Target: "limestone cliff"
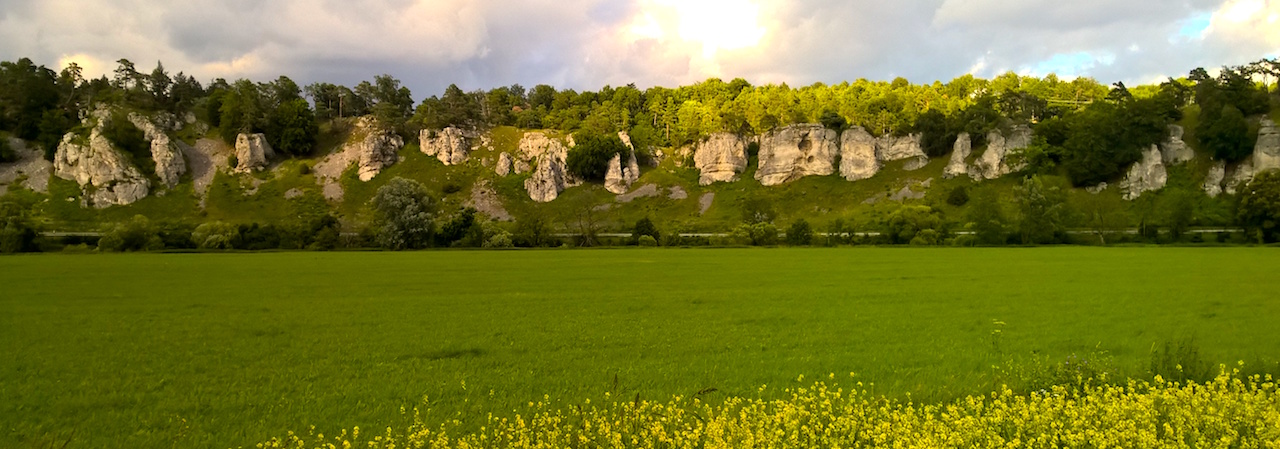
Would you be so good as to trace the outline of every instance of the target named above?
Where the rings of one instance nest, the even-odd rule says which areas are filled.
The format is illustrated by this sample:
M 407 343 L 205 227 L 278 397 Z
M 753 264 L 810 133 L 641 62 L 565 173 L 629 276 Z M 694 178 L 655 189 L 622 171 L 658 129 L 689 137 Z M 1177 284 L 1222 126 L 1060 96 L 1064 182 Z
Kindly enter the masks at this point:
M 700 171 L 699 185 L 709 185 L 715 182 L 733 182 L 737 180 L 739 174 L 745 171 L 748 162 L 747 145 L 745 141 L 735 134 L 723 133 L 715 133 L 699 144 L 693 154 L 695 167 Z
M 182 156 L 181 142 L 173 142 L 164 129 L 152 120 L 138 113 L 130 113 L 127 118 L 134 126 L 143 131 L 146 140 L 150 142 L 152 158 L 155 164 L 155 172 L 160 181 L 167 187 L 172 188 L 179 183 L 181 175 L 187 172 L 187 166 Z M 166 119 L 162 116 L 163 122 L 172 124 L 177 119 Z
M 237 165 L 234 172 L 241 173 L 247 173 L 264 170 L 268 166 L 269 159 L 274 157 L 274 151 L 267 141 L 264 134 L 258 133 L 254 134 L 238 134 L 235 146 Z
M 87 141 L 73 133 L 66 134 L 57 148 L 54 160 L 54 174 L 61 178 L 75 181 L 82 187 L 86 204 L 99 208 L 130 204 L 148 195 L 150 183 L 125 154 L 115 148 L 102 132 L 111 119 L 109 109 L 99 108 L 92 113 L 90 119 L 95 122 Z
M 836 132 L 816 124 L 788 126 L 768 133 L 760 138 L 759 165 L 754 177 L 764 186 L 774 186 L 793 181 L 806 176 L 826 176 L 835 172 L 835 159 L 839 153 L 839 145 Z
M 450 127 L 442 130 L 424 130 L 420 132 L 420 149 L 424 154 L 435 157 L 447 166 L 458 165 L 463 163 L 468 159 L 470 150 L 467 133 L 458 128 Z
M 843 132 L 840 145 L 840 176 L 849 181 L 856 181 L 871 178 L 882 168 L 877 149 L 877 140 L 864 129 L 860 127 L 854 127 Z

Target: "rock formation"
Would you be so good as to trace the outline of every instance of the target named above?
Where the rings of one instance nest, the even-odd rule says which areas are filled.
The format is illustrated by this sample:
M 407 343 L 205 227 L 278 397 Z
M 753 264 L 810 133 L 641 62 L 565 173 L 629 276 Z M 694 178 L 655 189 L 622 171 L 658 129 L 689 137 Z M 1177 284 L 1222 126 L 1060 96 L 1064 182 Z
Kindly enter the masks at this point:
M 1131 166 L 1125 177 L 1118 186 L 1125 200 L 1136 200 L 1142 193 L 1161 189 L 1165 186 L 1168 176 L 1161 151 L 1158 146 L 1153 145 L 1143 153 L 1141 160 Z
M 238 134 L 235 147 L 236 153 L 237 165 L 234 172 L 241 173 L 248 173 L 254 171 L 259 171 L 266 168 L 269 158 L 274 158 L 274 151 L 268 143 L 264 134 L 259 133 L 255 134 Z
M 747 146 L 744 140 L 735 134 L 723 133 L 715 133 L 698 145 L 693 154 L 695 166 L 700 172 L 699 181 L 700 185 L 709 185 L 715 182 L 733 182 L 737 180 L 739 174 L 745 171 L 748 159 Z M 677 152 L 677 156 L 683 161 L 684 156 Z M 681 162 L 677 165 L 683 166 Z
M 1164 164 L 1169 165 L 1176 165 L 1194 159 L 1195 153 L 1183 140 L 1184 130 L 1181 126 L 1175 125 L 1169 125 L 1169 132 L 1166 140 L 1159 145 L 1161 152 Z
M 177 185 L 182 174 L 186 173 L 187 167 L 182 155 L 182 150 L 178 143 L 172 142 L 165 130 L 149 119 L 139 113 L 130 113 L 128 117 L 129 121 L 144 133 L 145 139 L 150 142 L 152 159 L 155 163 L 155 172 L 160 181 L 166 186 L 171 188 Z M 178 122 L 175 118 L 168 122 Z
M 788 126 L 768 133 L 760 138 L 759 165 L 755 178 L 766 186 L 774 186 L 793 181 L 806 176 L 826 176 L 835 172 L 835 159 L 839 153 L 837 133 L 820 125 L 814 124 Z
M 358 175 L 360 180 L 367 182 L 379 174 L 381 170 L 394 164 L 398 158 L 398 152 L 404 145 L 404 139 L 392 131 L 375 131 L 368 134 L 362 141 L 350 144 L 351 149 L 358 155 Z
M 42 149 L 37 146 L 27 146 L 23 140 L 13 137 L 1 138 L 7 140 L 17 159 L 10 163 L 0 163 L 0 196 L 6 194 L 10 185 L 21 185 L 31 190 L 42 193 L 47 193 L 49 178 L 53 168 L 52 163 L 45 160 Z
M 423 130 L 420 134 L 420 146 L 423 153 L 429 156 L 434 156 L 447 166 L 462 164 L 467 160 L 470 150 L 467 133 L 457 128 L 450 127 L 443 130 Z
M 525 187 L 532 200 L 539 202 L 550 202 L 557 198 L 566 188 L 582 184 L 567 171 L 566 162 L 568 149 L 557 140 L 549 138 L 544 134 L 539 132 L 530 132 L 523 136 L 519 145 L 520 151 L 517 158 L 527 164 L 532 161 L 537 161 L 531 178 L 525 180 Z
M 845 131 L 841 136 L 840 155 L 840 176 L 849 181 L 855 181 L 869 178 L 878 173 L 882 166 L 877 155 L 877 140 L 861 127 L 854 127 Z
M 81 186 L 87 203 L 99 209 L 113 205 L 128 205 L 148 195 L 150 184 L 146 178 L 130 161 L 129 157 L 114 148 L 109 140 L 101 134 L 110 119 L 110 110 L 101 107 L 90 115 L 96 122 L 87 141 L 73 133 L 66 134 L 57 149 L 54 162 L 54 174 L 61 178 L 75 181 Z
M 617 154 L 610 160 L 606 174 L 605 181 L 605 188 L 610 192 L 618 195 L 625 194 L 630 188 L 631 184 L 638 180 L 639 176 L 639 168 L 634 149 L 628 134 L 624 131 L 617 134 L 630 151 L 627 163 L 623 166 L 621 155 Z
M 1225 161 L 1215 161 L 1210 168 L 1202 188 L 1209 197 L 1216 197 L 1223 192 L 1223 182 L 1225 178 L 1226 166 Z
M 1276 126 L 1274 122 L 1269 119 L 1263 118 L 1260 123 L 1257 141 L 1253 153 L 1239 164 L 1227 184 L 1225 191 L 1234 195 L 1236 186 L 1250 180 L 1259 173 L 1268 170 L 1280 168 L 1280 130 Z
M 1017 152 L 1028 147 L 1032 139 L 1032 130 L 1025 125 L 1016 125 L 1007 137 L 998 131 L 992 131 L 987 138 L 988 148 L 969 169 L 969 176 L 976 181 L 994 179 L 1008 174 L 1020 169 L 1022 167 L 1010 167 L 1008 158 L 1011 153 Z
M 499 176 L 505 177 L 513 172 L 514 168 L 512 159 L 509 153 L 503 152 L 499 156 L 495 169 L 495 173 Z
M 956 141 L 953 146 L 953 150 L 948 164 L 944 170 L 944 179 L 950 179 L 959 176 L 965 175 L 968 173 L 966 161 L 970 154 L 972 149 L 971 136 L 967 133 L 960 133 L 957 137 Z
M 930 161 L 923 151 L 921 144 L 922 134 L 912 134 L 904 136 L 885 135 L 877 139 L 877 151 L 879 160 L 883 162 L 910 159 L 903 167 L 904 170 L 912 171 L 924 167 Z

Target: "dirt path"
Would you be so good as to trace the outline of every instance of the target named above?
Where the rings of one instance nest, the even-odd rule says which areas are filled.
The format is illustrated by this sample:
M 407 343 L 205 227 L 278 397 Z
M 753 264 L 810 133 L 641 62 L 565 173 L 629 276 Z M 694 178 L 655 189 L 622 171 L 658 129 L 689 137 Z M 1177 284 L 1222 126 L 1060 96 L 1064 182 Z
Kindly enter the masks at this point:
M 190 172 L 193 178 L 195 191 L 200 198 L 200 205 L 203 209 L 208 190 L 218 170 L 228 168 L 228 158 L 235 151 L 230 146 L 219 140 L 213 139 L 199 139 L 193 147 L 183 143 L 179 145 L 183 154 L 186 158 Z

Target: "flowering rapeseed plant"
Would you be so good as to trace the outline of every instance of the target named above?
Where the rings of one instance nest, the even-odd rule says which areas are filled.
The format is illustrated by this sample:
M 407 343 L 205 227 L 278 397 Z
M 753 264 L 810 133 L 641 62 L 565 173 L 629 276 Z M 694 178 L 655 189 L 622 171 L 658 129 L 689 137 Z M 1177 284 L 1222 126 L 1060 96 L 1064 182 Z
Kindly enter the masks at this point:
M 1239 371 L 1221 368 L 1221 374 L 1207 383 L 1167 381 L 1158 376 L 1151 382 L 1129 380 L 1125 385 L 1058 386 L 1021 396 L 1005 387 L 986 396 L 972 396 L 939 406 L 874 397 L 862 388 L 846 389 L 820 381 L 805 387 L 787 388 L 781 400 L 731 398 L 714 405 L 677 395 L 667 402 L 627 401 L 554 410 L 545 402 L 531 403 L 529 411 L 510 418 L 488 417 L 478 432 L 462 433 L 456 420 L 436 425 L 422 421 L 415 407 L 411 426 L 398 431 L 390 428 L 371 440 L 361 440 L 355 431 L 327 439 L 313 431 L 306 435 L 292 434 L 257 445 L 261 448 L 458 448 L 820 448 L 896 447 L 907 448 L 1048 448 L 1071 447 L 1158 448 L 1280 448 L 1280 396 L 1271 375 L 1242 377 Z

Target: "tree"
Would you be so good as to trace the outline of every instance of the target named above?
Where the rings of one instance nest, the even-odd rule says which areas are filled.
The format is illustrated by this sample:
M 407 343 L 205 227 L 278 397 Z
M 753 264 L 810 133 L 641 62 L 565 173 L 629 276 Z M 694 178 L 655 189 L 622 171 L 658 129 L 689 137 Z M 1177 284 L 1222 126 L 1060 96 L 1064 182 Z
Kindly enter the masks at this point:
M 1000 245 L 1006 242 L 1005 220 L 995 191 L 989 188 L 977 190 L 970 203 L 966 218 L 969 223 L 967 227 L 973 232 L 978 243 L 985 245 Z
M 1173 239 L 1180 239 L 1190 227 L 1195 217 L 1195 207 L 1193 193 L 1185 189 L 1173 189 L 1165 193 L 1162 204 L 1165 214 L 1165 222 Z
M 1101 193 L 1082 196 L 1077 206 L 1084 222 L 1097 237 L 1102 245 L 1107 245 L 1107 235 L 1120 231 L 1127 224 L 1127 215 L 1122 200 L 1119 196 Z
M 632 234 L 632 241 L 638 243 L 640 238 L 643 236 L 650 236 L 656 241 L 661 241 L 661 234 L 650 218 L 646 217 L 635 223 Z
M 1254 140 L 1249 138 L 1249 126 L 1242 112 L 1234 106 L 1228 105 L 1222 107 L 1221 112 L 1214 117 L 1205 117 L 1208 126 L 1200 131 L 1198 137 L 1205 149 L 1211 151 L 1216 159 L 1232 162 L 1239 161 L 1252 154 L 1255 144 Z
M 1237 200 L 1237 222 L 1245 228 L 1247 234 L 1255 238 L 1260 243 L 1274 243 L 1280 235 L 1280 171 L 1270 170 L 1257 175 L 1240 189 L 1240 194 Z
M 908 204 L 899 206 L 887 215 L 882 223 L 883 229 L 882 233 L 889 238 L 891 244 L 905 244 L 912 243 L 923 231 L 930 231 L 926 236 L 933 236 L 924 244 L 937 244 L 943 223 L 938 213 L 929 206 Z
M 293 156 L 306 155 L 313 151 L 319 131 L 318 125 L 310 106 L 306 100 L 299 98 L 283 103 L 275 109 L 270 116 L 267 128 L 267 135 L 268 141 L 274 150 Z
M 125 223 L 118 224 L 109 231 L 103 234 L 98 244 L 100 251 L 119 252 L 164 250 L 164 243 L 160 238 L 157 230 L 145 216 L 136 215 Z
M 379 245 L 392 250 L 421 249 L 430 244 L 434 233 L 434 202 L 423 185 L 416 181 L 399 177 L 395 177 L 385 185 L 379 188 L 370 203 L 376 217 L 376 240 Z
M 1040 244 L 1057 242 L 1060 233 L 1065 232 L 1065 221 L 1067 217 L 1067 211 L 1065 203 L 1065 194 L 1059 186 L 1047 185 L 1039 175 L 1026 178 L 1021 185 L 1014 188 L 1016 201 L 1018 208 L 1018 227 L 1023 244 Z
M 942 112 L 935 109 L 930 109 L 918 117 L 915 126 L 916 131 L 922 133 L 922 149 L 930 157 L 939 157 L 952 151 L 958 134 L 949 129 L 947 117 Z
M 38 235 L 37 231 L 29 215 L 28 208 L 15 201 L 7 200 L 0 203 L 0 253 L 32 252 L 39 250 L 36 241 Z
M 518 246 L 529 247 L 540 247 L 549 245 L 552 241 L 551 231 L 547 220 L 541 213 L 535 210 L 517 220 L 516 225 L 515 242 Z
M 631 150 L 626 146 L 616 134 L 603 135 L 585 132 L 580 132 L 574 136 L 575 146 L 568 151 L 566 162 L 568 171 L 582 179 L 590 181 L 603 181 L 607 173 L 609 163 L 612 158 L 619 155 L 625 159 Z
M 267 116 L 267 105 L 260 87 L 247 79 L 240 79 L 230 86 L 221 97 L 220 118 L 220 135 L 227 143 L 235 143 L 238 134 L 260 132 L 265 128 Z
M 146 86 L 151 98 L 151 103 L 154 108 L 166 110 L 170 107 L 170 90 L 173 84 L 173 80 L 165 70 L 162 63 L 159 60 L 156 67 L 146 79 Z
M 813 231 L 811 225 L 802 218 L 796 220 L 788 229 L 786 233 L 786 240 L 788 245 L 795 246 L 807 246 L 811 244 L 813 239 Z

